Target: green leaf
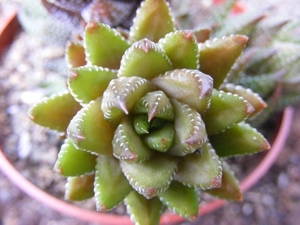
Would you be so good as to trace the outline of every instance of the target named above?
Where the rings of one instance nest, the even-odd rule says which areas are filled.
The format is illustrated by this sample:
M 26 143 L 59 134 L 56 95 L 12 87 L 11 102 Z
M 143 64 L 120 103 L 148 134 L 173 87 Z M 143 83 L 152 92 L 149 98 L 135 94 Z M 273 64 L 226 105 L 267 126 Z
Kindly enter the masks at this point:
M 101 106 L 101 108 L 104 113 L 104 117 L 113 124 L 118 124 L 122 118 L 130 112 L 137 100 L 138 100 L 143 96 L 150 91 L 153 91 L 154 85 L 149 81 L 143 78 L 139 77 L 121 77 L 111 81 L 108 86 L 103 95 L 103 100 Z
M 80 201 L 88 199 L 94 196 L 94 190 L 93 192 L 94 184 L 94 174 L 88 174 L 77 177 L 69 177 L 67 180 L 65 195 L 65 199 L 67 200 L 76 201 Z
M 184 102 L 188 104 L 199 112 L 202 113 L 208 108 L 213 88 L 213 81 L 211 77 L 197 70 L 177 69 L 178 70 L 169 71 L 164 74 L 151 80 L 156 85 L 166 93 L 166 95 L 179 101 Z
M 68 137 L 73 143 L 77 148 L 91 152 L 99 154 L 112 155 L 112 142 L 114 131 L 110 124 L 105 119 L 102 111 L 100 107 L 102 99 L 99 98 L 94 101 L 91 101 L 88 105 L 81 109 L 71 121 L 68 127 L 67 132 Z
M 248 40 L 247 36 L 239 35 L 229 36 L 212 40 L 208 40 L 202 44 L 199 45 L 200 51 L 200 71 L 211 76 L 213 78 L 214 88 L 218 88 L 223 82 L 230 70 L 233 65 L 242 52 Z
M 86 56 L 89 65 L 95 65 L 108 68 L 115 69 L 119 69 L 120 65 L 121 58 L 124 53 L 130 46 L 128 42 L 124 39 L 122 35 L 115 30 L 104 24 L 93 22 L 89 22 L 85 29 L 84 38 L 84 44 Z
M 123 161 L 120 161 L 121 163 L 122 170 L 125 175 L 134 189 L 142 195 L 149 199 L 166 190 L 169 186 L 174 176 L 177 167 L 178 159 L 174 157 L 164 154 L 157 153 L 149 159 L 140 163 L 136 164 L 137 163 L 131 164 L 127 163 Z
M 135 132 L 139 135 L 141 135 L 149 133 L 150 125 L 151 127 L 149 120 L 148 122 L 148 118 L 146 114 L 138 114 L 133 117 L 133 125 Z
M 117 77 L 117 72 L 106 68 L 95 66 L 84 66 L 76 68 L 70 70 L 69 75 L 68 83 L 69 89 L 71 93 L 78 102 L 83 103 L 88 103 L 92 100 L 94 100 L 102 95 L 111 80 Z
M 163 0 L 146 0 L 141 3 L 140 7 L 137 11 L 136 16 L 133 22 L 133 25 L 130 30 L 129 39 L 131 43 L 135 42 L 144 38 L 146 38 L 152 41 L 157 42 L 159 39 L 164 37 L 168 33 L 174 31 L 174 24 L 173 19 L 171 15 L 169 6 L 167 2 Z
M 56 162 L 54 168 L 54 170 L 64 176 L 77 176 L 92 172 L 95 170 L 96 160 L 97 156 L 81 150 L 76 149 L 73 144 L 70 140 L 66 139 L 64 144 L 62 145 Z
M 144 113 L 148 114 L 148 121 L 150 121 L 155 117 L 161 118 L 165 120 L 172 121 L 174 118 L 173 108 L 171 103 L 169 99 L 165 94 L 164 92 L 160 91 L 153 91 L 155 92 L 150 92 L 148 93 L 140 99 L 135 104 L 132 112 L 136 114 L 139 113 Z
M 240 122 L 245 120 L 255 109 L 246 101 L 241 97 L 236 94 L 229 93 L 222 91 L 214 90 L 213 93 L 210 106 L 203 116 L 203 120 L 205 124 L 208 135 L 212 135 L 220 132 Z
M 228 92 L 239 95 L 253 106 L 254 110 L 251 114 L 250 117 L 252 117 L 258 114 L 262 110 L 267 107 L 267 104 L 266 103 L 258 94 L 254 93 L 251 89 L 245 88 L 239 85 L 236 85 L 228 83 L 222 87 L 222 90 Z
M 127 117 L 125 117 L 118 126 L 115 132 L 114 137 L 112 142 L 113 144 L 113 153 L 115 157 L 123 161 L 125 161 L 129 163 L 134 163 L 143 161 L 149 158 L 154 153 L 148 147 L 144 145 L 139 136 L 135 132 L 133 128 L 132 121 Z
M 175 117 L 174 126 L 176 132 L 174 142 L 172 146 L 167 152 L 172 155 L 183 156 L 191 153 L 195 151 L 202 146 L 203 143 L 207 140 L 207 136 L 204 123 L 199 113 L 188 105 L 172 99 L 172 103 L 174 110 Z
M 170 123 L 166 123 L 166 124 L 161 127 L 161 128 L 151 132 L 150 133 L 143 136 L 143 142 L 150 148 L 157 151 L 164 152 L 165 152 L 172 146 L 175 134 L 175 131 L 173 125 Z
M 212 147 L 209 143 L 205 143 L 201 149 L 199 153 L 197 152 L 185 156 L 180 162 L 178 166 L 178 170 L 176 175 L 174 179 L 177 180 L 186 185 L 196 187 L 205 190 L 221 186 L 222 172 L 221 163 L 218 156 Z
M 233 172 L 228 165 L 228 164 L 223 161 L 222 164 L 223 173 L 222 178 L 222 186 L 218 188 L 214 188 L 209 190 L 204 191 L 211 195 L 216 197 L 230 201 L 242 201 L 243 197 L 242 191 L 241 190 L 237 179 L 234 175 Z
M 39 103 L 35 105 L 29 109 L 28 114 L 31 120 L 35 123 L 42 126 L 61 132 L 65 132 L 67 128 L 70 121 L 81 108 L 80 104 L 74 100 L 73 96 L 69 92 L 65 92 L 60 94 L 55 94 L 49 97 L 45 98 Z
M 159 194 L 159 197 L 162 202 L 167 205 L 169 209 L 183 217 L 191 221 L 194 221 L 198 216 L 199 200 L 199 196 L 197 191 L 195 188 L 186 186 L 181 183 L 177 181 L 173 181 L 169 187 L 165 192 Z
M 248 124 L 242 122 L 235 125 L 229 129 L 216 135 L 210 136 L 209 139 L 213 147 L 217 153 L 221 157 L 227 157 L 239 155 L 251 154 L 262 151 L 267 150 L 271 147 L 268 142 L 256 129 L 252 127 Z
M 163 209 L 163 205 L 157 197 L 155 197 L 151 199 L 147 199 L 145 198 L 141 195 L 134 191 L 133 191 L 126 197 L 125 201 L 127 208 L 128 213 L 130 214 L 131 219 L 136 225 L 140 224 L 147 225 L 158 225 L 160 220 L 160 217 L 162 213 Z
M 67 63 L 69 68 L 73 68 L 82 66 L 86 65 L 85 55 L 85 51 L 83 46 L 82 43 L 78 42 L 69 42 L 66 48 L 66 53 L 65 55 Z
M 195 36 L 193 30 L 180 30 L 168 34 L 162 39 L 159 40 L 159 45 L 166 53 L 168 57 L 171 61 L 174 69 L 184 69 L 182 68 L 191 69 L 199 69 L 199 55 L 198 44 Z
M 96 170 L 94 187 L 95 197 L 97 209 L 99 211 L 105 211 L 110 210 L 118 204 L 123 201 L 125 197 L 129 194 L 132 188 L 124 175 L 122 171 L 118 160 L 111 156 L 98 155 L 97 162 Z
M 151 41 L 147 39 L 143 39 L 137 42 L 136 42 L 127 50 L 122 58 L 120 68 L 118 74 L 119 77 L 127 77 L 138 76 L 150 80 L 160 74 L 172 69 L 173 68 L 170 60 L 162 49 L 158 45 Z

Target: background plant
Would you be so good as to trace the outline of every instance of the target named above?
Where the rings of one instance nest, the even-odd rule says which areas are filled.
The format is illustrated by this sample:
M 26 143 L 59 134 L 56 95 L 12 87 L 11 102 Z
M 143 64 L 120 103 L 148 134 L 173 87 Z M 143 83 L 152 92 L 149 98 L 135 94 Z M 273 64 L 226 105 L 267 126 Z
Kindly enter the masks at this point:
M 204 191 L 214 196 L 230 200 L 242 200 L 242 194 L 237 181 L 224 159 L 228 157 L 253 153 L 269 149 L 269 145 L 265 138 L 245 121 L 248 117 L 252 117 L 267 106 L 260 97 L 249 89 L 224 82 L 236 60 L 242 52 L 248 40 L 245 35 L 231 35 L 209 40 L 209 29 L 189 30 L 177 30 L 166 1 L 156 0 L 145 0 L 138 11 L 129 33 L 121 33 L 105 24 L 93 22 L 88 23 L 81 41 L 72 42 L 67 46 L 66 57 L 70 70 L 68 78 L 68 91 L 49 97 L 31 108 L 28 115 L 35 123 L 63 133 L 66 138 L 62 146 L 54 169 L 68 178 L 66 189 L 66 198 L 72 200 L 83 200 L 94 196 L 98 211 L 110 210 L 124 200 L 133 221 L 139 224 L 157 224 L 162 213 L 167 208 L 190 220 L 194 220 L 198 216 L 199 190 Z
M 227 82 L 238 84 L 248 87 L 257 93 L 268 103 L 268 107 L 259 118 L 252 118 L 250 122 L 257 126 L 261 124 L 270 117 L 273 112 L 279 112 L 284 108 L 288 106 L 297 104 L 300 99 L 300 80 L 298 64 L 300 59 L 299 50 L 299 19 L 295 18 L 282 18 L 278 17 L 272 12 L 279 9 L 284 6 L 277 3 L 261 4 L 251 7 L 250 3 L 241 4 L 241 1 L 232 0 L 215 2 L 223 2 L 219 4 L 204 5 L 202 1 L 194 0 L 190 0 L 188 5 L 183 6 L 182 1 L 172 1 L 176 10 L 175 14 L 181 28 L 204 28 L 209 30 L 214 37 L 219 37 L 233 33 L 243 34 L 249 36 L 249 41 L 246 47 L 245 52 L 238 60 L 233 68 L 227 78 Z

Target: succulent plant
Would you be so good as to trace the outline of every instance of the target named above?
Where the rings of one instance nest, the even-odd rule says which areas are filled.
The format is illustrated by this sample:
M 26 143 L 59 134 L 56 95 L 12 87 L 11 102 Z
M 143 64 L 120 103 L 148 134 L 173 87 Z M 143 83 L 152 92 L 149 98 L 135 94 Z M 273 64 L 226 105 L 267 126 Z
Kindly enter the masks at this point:
M 183 30 L 176 29 L 174 19 L 171 15 L 169 4 L 163 0 L 145 0 L 137 11 L 135 18 L 128 34 L 118 31 L 103 23 L 89 22 L 86 27 L 81 41 L 72 42 L 67 46 L 66 57 L 70 70 L 68 78 L 68 91 L 46 98 L 29 110 L 29 116 L 35 123 L 64 134 L 65 141 L 61 148 L 54 170 L 67 177 L 66 198 L 70 200 L 83 200 L 94 196 L 98 211 L 104 212 L 112 209 L 124 200 L 133 221 L 137 224 L 158 224 L 160 216 L 167 208 L 189 220 L 197 219 L 199 202 L 199 192 L 206 192 L 214 196 L 228 200 L 242 200 L 242 195 L 238 182 L 225 159 L 229 157 L 255 153 L 269 149 L 269 143 L 256 129 L 247 124 L 247 118 L 252 117 L 266 107 L 265 103 L 257 94 L 242 86 L 226 83 L 226 78 L 235 62 L 241 54 L 248 40 L 245 35 L 230 35 L 210 40 L 206 29 L 193 30 L 189 29 Z
M 239 58 L 226 78 L 228 83 L 235 83 L 251 89 L 262 97 L 267 102 L 268 107 L 258 118 L 254 117 L 250 121 L 257 126 L 266 120 L 273 112 L 280 111 L 285 107 L 296 104 L 300 102 L 300 77 L 298 71 L 300 59 L 299 48 L 299 33 L 300 23 L 299 19 L 280 19 L 280 14 L 275 17 L 273 11 L 280 6 L 274 5 L 268 5 L 264 7 L 253 7 L 248 3 L 245 10 L 240 10 L 241 2 L 236 0 L 214 1 L 216 4 L 206 5 L 202 2 L 198 0 L 190 0 L 185 11 L 181 1 L 173 0 L 172 2 L 176 10 L 175 14 L 179 25 L 181 29 L 202 28 L 208 29 L 214 37 L 220 37 L 235 33 L 247 35 L 250 38 L 245 49 L 245 53 Z

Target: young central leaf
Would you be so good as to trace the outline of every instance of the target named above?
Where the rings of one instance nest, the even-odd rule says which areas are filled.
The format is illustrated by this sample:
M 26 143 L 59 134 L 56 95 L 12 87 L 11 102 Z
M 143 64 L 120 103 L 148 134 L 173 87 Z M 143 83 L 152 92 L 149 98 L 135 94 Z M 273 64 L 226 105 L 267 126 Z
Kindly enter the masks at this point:
M 124 116 L 124 115 L 129 113 L 133 107 L 136 101 L 148 92 L 153 90 L 154 86 L 147 80 L 140 77 L 120 77 L 120 78 L 112 80 L 109 84 L 103 95 L 103 99 L 102 101 L 101 108 L 104 113 L 105 118 L 114 124 L 117 124 Z
M 213 88 L 213 81 L 211 77 L 201 72 L 196 70 L 179 69 L 177 70 L 169 71 L 162 75 L 153 79 L 152 82 L 160 88 L 170 97 L 186 103 L 197 110 L 198 112 L 202 113 L 208 108 Z
M 143 161 L 147 159 L 152 155 L 152 151 L 147 147 L 143 144 L 140 138 L 134 130 L 132 124 L 131 120 L 129 118 L 125 117 L 121 122 L 117 128 L 115 132 L 112 144 L 113 144 L 113 153 L 115 157 L 119 159 L 130 163 Z
M 151 132 L 148 134 L 144 135 L 143 140 L 144 143 L 150 148 L 161 152 L 165 152 L 172 146 L 175 134 L 175 131 L 173 125 L 170 123 L 166 123 L 166 124 L 161 127 L 161 128 Z
M 123 161 L 120 161 L 123 172 L 134 189 L 142 195 L 149 199 L 166 190 L 169 186 L 174 176 L 177 167 L 178 159 L 177 157 L 173 157 L 169 155 L 156 153 L 153 157 L 143 162 L 139 163 L 130 164 Z
M 163 73 L 172 69 L 172 65 L 169 59 L 163 50 L 159 46 L 152 42 L 147 39 L 144 39 L 135 43 L 127 50 L 122 58 L 121 62 L 121 66 L 118 73 L 118 76 L 121 77 L 125 76 L 126 77 L 138 76 L 150 80 L 155 77 L 162 73 Z
M 151 92 L 147 93 L 144 97 L 137 101 L 133 109 L 133 113 L 147 113 L 148 115 L 148 121 L 150 121 L 155 117 L 161 118 L 167 120 L 172 121 L 174 118 L 173 108 L 169 99 L 162 91 L 154 91 L 156 92 Z
M 207 140 L 207 136 L 204 122 L 203 122 L 200 114 L 196 110 L 192 108 L 188 105 L 172 99 L 172 103 L 174 110 L 175 117 L 174 126 L 176 132 L 174 142 L 172 146 L 167 153 L 174 155 L 183 156 L 191 153 L 195 151 L 202 146 L 203 143 Z

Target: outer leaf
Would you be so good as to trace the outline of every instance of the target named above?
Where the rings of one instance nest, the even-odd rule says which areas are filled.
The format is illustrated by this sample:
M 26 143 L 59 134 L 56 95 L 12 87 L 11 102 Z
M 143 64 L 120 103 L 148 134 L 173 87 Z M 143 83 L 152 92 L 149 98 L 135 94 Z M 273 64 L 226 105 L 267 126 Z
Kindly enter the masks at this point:
M 205 143 L 201 149 L 200 153 L 196 153 L 190 154 L 184 157 L 180 162 L 178 166 L 178 170 L 175 179 L 181 182 L 186 185 L 196 187 L 205 190 L 213 188 L 220 187 L 221 186 L 222 174 L 221 162 L 219 160 L 218 156 L 213 149 L 209 143 Z
M 267 107 L 267 105 L 265 101 L 257 94 L 255 93 L 250 89 L 245 88 L 239 85 L 229 84 L 225 84 L 222 90 L 227 91 L 234 94 L 237 94 L 242 97 L 254 107 L 254 111 L 252 112 L 250 116 L 252 117 L 258 113 L 262 110 Z
M 145 0 L 137 11 L 136 16 L 133 22 L 133 25 L 130 30 L 130 40 L 132 43 L 136 41 L 140 40 L 144 38 L 150 39 L 152 41 L 157 42 L 159 39 L 164 37 L 168 33 L 174 31 L 174 24 L 173 19 L 170 13 L 170 9 L 166 1 L 158 0 Z
M 81 107 L 78 102 L 77 103 L 69 92 L 65 92 L 61 94 L 55 94 L 48 98 L 46 98 L 41 102 L 39 104 L 35 105 L 29 110 L 28 114 L 31 120 L 35 123 L 42 126 L 61 132 L 65 132 L 70 121 Z
M 94 196 L 94 190 L 93 192 L 94 184 L 94 174 L 87 174 L 82 176 L 76 177 L 69 177 L 67 181 L 65 195 L 65 199 L 67 200 L 76 201 L 80 201 L 85 200 Z
M 206 126 L 206 130 L 209 135 L 215 134 L 224 130 L 246 119 L 255 109 L 246 101 L 241 97 L 236 94 L 228 93 L 222 91 L 214 90 L 213 93 L 210 106 L 203 116 L 203 120 Z
M 169 71 L 162 75 L 153 79 L 152 82 L 160 88 L 170 97 L 178 100 L 179 101 L 184 102 L 188 104 L 199 112 L 202 113 L 208 108 L 213 87 L 213 81 L 211 77 L 201 72 L 196 70 L 179 69 L 177 70 Z
M 113 142 L 113 153 L 115 157 L 119 159 L 130 163 L 143 161 L 147 159 L 151 156 L 153 152 L 146 146 L 143 143 L 140 138 L 135 132 L 131 121 L 129 118 L 125 117 L 121 122 L 117 128 L 114 135 Z
M 62 145 L 56 162 L 54 168 L 54 170 L 64 176 L 77 176 L 92 172 L 95 170 L 96 160 L 97 156 L 81 150 L 76 149 L 73 144 L 70 140 L 66 139 L 64 144 Z
M 126 198 L 125 201 L 127 208 L 128 213 L 130 214 L 131 219 L 136 225 L 140 224 L 147 225 L 158 225 L 160 220 L 160 217 L 162 213 L 163 209 L 163 205 L 157 197 L 155 197 L 151 199 L 147 199 L 142 196 L 133 190 Z
M 148 114 L 148 121 L 151 121 L 153 117 L 163 118 L 161 119 L 172 121 L 174 118 L 173 108 L 169 99 L 165 94 L 164 92 L 160 91 L 156 91 L 154 92 L 150 92 L 137 101 L 133 109 L 133 113 L 143 113 Z
M 168 34 L 162 39 L 160 39 L 159 44 L 164 50 L 171 61 L 174 68 L 177 69 L 184 69 L 182 68 L 191 69 L 199 69 L 199 55 L 198 44 L 195 36 L 193 30 L 185 30 L 183 31 L 176 31 Z
M 212 30 L 208 29 L 204 28 L 205 29 L 194 30 L 194 34 L 198 43 L 202 43 L 209 39 L 211 31 Z
M 122 201 L 123 201 L 125 197 L 129 194 L 132 189 L 126 178 L 122 172 L 120 165 L 118 160 L 111 156 L 107 156 L 99 155 L 97 159 L 97 164 L 96 169 L 94 189 L 97 209 L 99 211 L 105 211 L 109 210 L 113 208 Z
M 222 179 L 222 186 L 218 188 L 214 188 L 209 190 L 204 191 L 211 195 L 216 196 L 216 197 L 231 201 L 242 201 L 243 197 L 242 192 L 239 185 L 238 180 L 237 180 L 229 166 L 223 160 L 222 165 L 223 172 Z
M 191 221 L 195 220 L 197 218 L 198 214 L 199 202 L 199 198 L 197 190 L 195 188 L 186 186 L 181 183 L 177 181 L 173 181 L 168 189 L 164 192 L 159 194 L 159 197 L 162 202 L 167 205 L 169 209 L 170 209 L 177 214 Z
M 118 74 L 119 77 L 125 76 L 126 77 L 138 76 L 150 80 L 160 74 L 170 70 L 173 68 L 170 60 L 162 49 L 157 45 L 153 42 L 147 39 L 143 39 L 137 42 L 136 42 L 127 50 L 122 58 L 121 65 Z
M 175 100 L 172 100 L 174 111 L 175 116 L 174 127 L 176 132 L 174 141 L 173 146 L 169 149 L 168 153 L 173 155 L 182 156 L 189 154 L 195 151 L 202 146 L 203 143 L 207 140 L 207 136 L 205 126 L 200 114 L 197 111 L 186 104 L 184 104 Z
M 73 68 L 86 65 L 85 55 L 85 51 L 83 46 L 82 43 L 76 42 L 69 42 L 66 48 L 66 60 L 69 68 Z
M 164 154 L 158 154 L 158 153 L 152 157 L 148 160 L 145 161 L 138 164 L 131 164 L 121 161 L 121 165 L 123 172 L 127 178 L 134 189 L 142 195 L 149 199 L 166 190 L 169 186 L 174 176 L 175 171 L 177 167 L 178 158 L 174 157 Z
M 86 66 L 77 68 L 70 70 L 69 75 L 68 83 L 70 91 L 74 97 L 78 102 L 84 103 L 88 103 L 92 100 L 94 100 L 102 95 L 111 80 L 117 77 L 117 72 L 106 68 L 94 66 Z
M 109 123 L 104 119 L 103 113 L 100 107 L 102 99 L 99 98 L 94 101 L 91 101 L 86 107 L 82 108 L 72 120 L 69 125 L 67 131 L 68 137 L 73 143 L 77 148 L 92 152 L 99 154 L 105 154 L 112 155 L 112 142 L 114 131 L 111 127 Z
M 226 76 L 235 62 L 242 52 L 248 40 L 247 36 L 239 35 L 233 35 L 235 36 L 230 36 L 218 39 L 209 40 L 199 45 L 200 51 L 200 71 L 209 75 L 213 77 L 214 83 L 214 88 L 218 88 L 223 82 Z
M 112 69 L 118 69 L 120 65 L 121 58 L 126 50 L 130 46 L 120 33 L 106 25 L 100 23 L 90 22 L 87 26 L 85 30 L 84 37 L 84 43 L 86 58 L 89 64 L 94 65 L 111 68 Z
M 211 143 L 217 153 L 221 157 L 226 157 L 238 155 L 250 154 L 265 150 L 269 150 L 270 146 L 267 140 L 254 128 L 247 124 L 242 122 L 242 123 L 237 124 L 223 132 L 209 137 Z
M 136 101 L 146 94 L 148 92 L 153 90 L 154 86 L 147 80 L 140 77 L 121 77 L 111 81 L 108 87 L 103 95 L 103 100 L 101 106 L 101 108 L 104 113 L 105 118 L 114 124 L 118 124 L 118 123 L 124 116 L 124 115 L 129 113 L 133 107 Z

